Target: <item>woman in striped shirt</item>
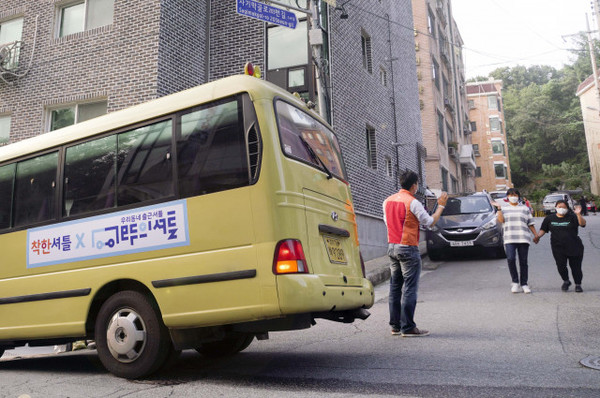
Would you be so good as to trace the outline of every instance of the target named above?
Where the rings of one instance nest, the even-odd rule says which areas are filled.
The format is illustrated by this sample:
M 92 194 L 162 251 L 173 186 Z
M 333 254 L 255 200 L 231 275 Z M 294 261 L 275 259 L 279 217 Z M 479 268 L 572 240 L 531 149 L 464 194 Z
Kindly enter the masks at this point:
M 537 233 L 535 227 L 535 222 L 528 208 L 520 200 L 520 194 L 518 190 L 514 188 L 510 188 L 507 192 L 508 203 L 501 204 L 495 203 L 495 205 L 498 209 L 497 214 L 497 221 L 503 224 L 504 239 L 505 251 L 507 256 L 508 266 L 512 280 L 511 290 L 514 294 L 522 291 L 525 293 L 532 293 L 528 283 L 528 251 L 533 237 L 537 237 Z M 517 272 L 516 262 L 517 258 L 518 254 L 520 272 Z

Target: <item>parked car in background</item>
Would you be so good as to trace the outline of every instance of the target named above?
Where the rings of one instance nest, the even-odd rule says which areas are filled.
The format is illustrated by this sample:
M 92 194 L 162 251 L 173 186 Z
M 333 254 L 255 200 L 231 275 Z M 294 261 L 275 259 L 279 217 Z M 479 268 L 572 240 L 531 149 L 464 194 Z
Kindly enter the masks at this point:
M 555 192 L 549 194 L 545 196 L 542 203 L 544 211 L 546 215 L 556 212 L 555 205 L 558 200 L 564 200 L 568 205 L 570 209 L 574 210 L 574 202 L 570 195 L 564 192 Z
M 507 191 L 505 190 L 503 191 L 493 191 L 489 192 L 489 194 L 492 200 L 494 201 L 498 200 L 499 201 L 507 198 Z
M 504 257 L 502 225 L 497 222 L 495 209 L 492 205 L 492 199 L 488 193 L 476 193 L 450 197 L 440 218 L 436 225 L 426 230 L 427 251 L 430 258 L 435 261 L 440 259 L 443 255 L 452 253 L 458 249 L 475 248 L 483 249 L 487 252 L 499 257 Z

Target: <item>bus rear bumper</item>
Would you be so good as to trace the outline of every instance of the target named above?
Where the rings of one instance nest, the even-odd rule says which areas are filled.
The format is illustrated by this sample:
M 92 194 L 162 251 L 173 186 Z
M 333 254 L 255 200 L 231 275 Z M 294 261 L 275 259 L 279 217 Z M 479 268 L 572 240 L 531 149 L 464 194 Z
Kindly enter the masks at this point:
M 323 314 L 370 308 L 374 302 L 374 293 L 372 283 L 367 278 L 357 278 L 344 285 L 333 285 L 328 283 L 330 278 L 317 275 L 305 274 L 296 274 L 292 275 L 281 275 L 277 277 L 277 285 L 280 308 L 283 315 L 309 312 Z M 330 319 L 326 316 L 314 316 L 316 317 Z

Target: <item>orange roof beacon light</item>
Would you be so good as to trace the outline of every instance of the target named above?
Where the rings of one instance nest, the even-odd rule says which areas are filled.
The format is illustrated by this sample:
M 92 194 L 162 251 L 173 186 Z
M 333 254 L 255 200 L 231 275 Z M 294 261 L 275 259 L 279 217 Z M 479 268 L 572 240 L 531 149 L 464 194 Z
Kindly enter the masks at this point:
M 259 66 L 258 65 L 254 66 L 251 62 L 247 62 L 244 66 L 244 74 L 258 78 L 262 77 L 261 76 L 261 70 Z
M 308 270 L 304 253 L 300 240 L 290 239 L 279 241 L 276 247 L 273 266 L 273 272 L 277 275 L 281 274 L 300 273 L 308 273 Z

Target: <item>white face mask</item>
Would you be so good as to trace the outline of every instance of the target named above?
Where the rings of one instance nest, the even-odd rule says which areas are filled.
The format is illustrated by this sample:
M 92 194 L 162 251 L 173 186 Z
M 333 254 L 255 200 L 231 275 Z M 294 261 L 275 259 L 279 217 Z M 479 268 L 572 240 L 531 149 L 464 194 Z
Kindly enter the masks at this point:
M 562 208 L 557 208 L 556 210 L 558 214 L 563 215 L 567 214 L 568 210 L 569 209 L 564 208 L 560 207 Z
M 512 204 L 517 203 L 519 199 L 518 196 L 509 196 L 508 199 Z

